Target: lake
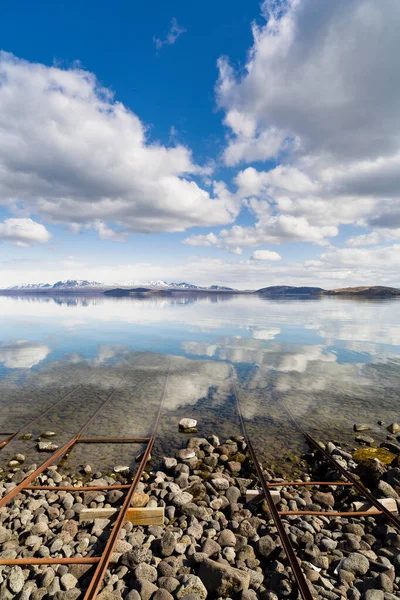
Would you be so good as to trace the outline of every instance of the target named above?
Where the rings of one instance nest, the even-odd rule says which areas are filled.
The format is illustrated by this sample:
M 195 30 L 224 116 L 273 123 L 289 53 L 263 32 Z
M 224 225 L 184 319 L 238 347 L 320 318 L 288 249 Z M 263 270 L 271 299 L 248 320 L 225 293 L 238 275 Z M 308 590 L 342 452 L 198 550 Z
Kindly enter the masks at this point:
M 387 436 L 386 426 L 400 419 L 400 301 L 395 299 L 374 301 L 325 297 L 312 299 L 264 299 L 255 295 L 186 294 L 173 296 L 138 298 L 113 298 L 101 296 L 0 296 L 0 437 L 17 431 L 51 406 L 50 411 L 25 430 L 33 435 L 32 440 L 20 440 L 20 433 L 2 450 L 0 466 L 4 467 L 16 451 L 22 451 L 34 462 L 43 461 L 45 456 L 37 453 L 35 439 L 45 430 L 55 431 L 57 445 L 68 441 L 112 393 L 111 399 L 85 432 L 85 437 L 149 437 L 163 394 L 165 399 L 155 454 L 159 457 L 178 448 L 186 436 L 178 433 L 178 421 L 183 417 L 197 418 L 200 436 L 215 433 L 222 437 L 241 433 L 237 405 L 239 399 L 248 430 L 260 458 L 284 475 L 300 472 L 299 455 L 305 448 L 302 436 L 289 419 L 284 407 L 289 407 L 304 428 L 320 440 L 339 439 L 355 447 L 353 423 L 365 422 L 372 426 L 371 434 L 377 443 L 383 442 Z M 62 466 L 68 470 L 89 461 L 98 469 L 112 468 L 113 464 L 134 464 L 141 445 L 78 444 Z

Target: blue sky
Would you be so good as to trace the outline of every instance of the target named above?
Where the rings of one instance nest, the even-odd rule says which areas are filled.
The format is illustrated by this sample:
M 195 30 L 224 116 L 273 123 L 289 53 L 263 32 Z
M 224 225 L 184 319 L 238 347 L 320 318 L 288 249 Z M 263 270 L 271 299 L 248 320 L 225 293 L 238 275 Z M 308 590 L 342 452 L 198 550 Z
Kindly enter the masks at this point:
M 397 100 L 400 88 L 397 60 L 400 43 L 395 26 L 400 10 L 397 1 L 341 0 L 331 4 L 312 0 L 203 2 L 201 7 L 182 1 L 147 3 L 116 1 L 111 10 L 107 2 L 16 2 L 0 7 L 0 187 L 0 275 L 2 286 L 72 278 L 121 283 L 133 280 L 187 280 L 202 285 L 217 283 L 245 288 L 281 283 L 297 285 L 318 284 L 328 287 L 365 284 L 400 285 L 397 266 L 400 259 L 400 117 Z

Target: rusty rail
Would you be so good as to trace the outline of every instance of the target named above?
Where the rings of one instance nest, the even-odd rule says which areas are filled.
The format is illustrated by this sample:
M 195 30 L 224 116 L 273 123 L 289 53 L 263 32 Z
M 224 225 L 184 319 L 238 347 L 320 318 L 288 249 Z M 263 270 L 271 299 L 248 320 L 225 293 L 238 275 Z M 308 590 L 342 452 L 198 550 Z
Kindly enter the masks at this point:
M 231 380 L 238 410 L 239 417 L 243 433 L 255 467 L 259 481 L 262 487 L 269 509 L 271 515 L 275 523 L 284 549 L 303 600 L 313 600 L 313 596 L 311 592 L 306 579 L 297 559 L 294 549 L 286 532 L 278 511 L 275 505 L 261 467 L 255 452 L 251 441 L 248 436 L 245 421 L 242 412 L 238 393 L 237 392 L 235 377 L 232 373 L 233 369 L 231 366 Z
M 153 447 L 159 423 L 165 400 L 167 387 L 171 365 L 169 365 L 164 385 L 159 408 L 153 429 L 151 438 L 141 460 L 141 462 L 119 512 L 106 546 L 104 550 L 100 561 L 97 566 L 96 570 L 87 589 L 83 600 L 94 600 L 97 596 L 103 579 L 107 569 L 121 529 L 124 523 L 126 515 L 140 479 L 144 470 Z
M 119 387 L 127 377 L 127 372 L 117 384 L 106 399 L 97 409 L 76 435 L 69 440 L 59 449 L 55 452 L 34 471 L 19 484 L 0 499 L 0 509 L 10 502 L 13 498 L 35 480 L 39 475 L 60 458 L 72 447 L 82 435 L 102 409 L 103 409 L 112 398 Z
M 368 490 L 349 472 L 344 468 L 309 434 L 304 430 L 298 422 L 289 408 L 280 400 L 281 405 L 285 410 L 298 430 L 302 433 L 309 444 L 319 450 L 327 461 L 356 488 L 358 492 L 368 500 L 377 510 L 377 514 L 384 514 L 397 529 L 400 529 L 400 520 L 383 505 L 379 501 L 374 495 Z
M 19 430 L 15 432 L 7 435 L 8 437 L 0 441 L 0 449 L 4 448 L 8 443 L 18 435 L 38 421 L 41 418 L 49 413 L 53 408 L 73 394 L 83 385 L 80 384 L 58 400 L 42 412 L 36 417 L 29 422 L 24 424 Z

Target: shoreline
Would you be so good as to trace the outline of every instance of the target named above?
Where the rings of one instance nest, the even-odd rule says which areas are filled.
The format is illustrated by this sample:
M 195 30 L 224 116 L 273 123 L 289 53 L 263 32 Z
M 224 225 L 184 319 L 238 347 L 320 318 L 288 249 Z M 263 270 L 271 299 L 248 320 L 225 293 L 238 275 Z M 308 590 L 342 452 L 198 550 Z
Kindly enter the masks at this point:
M 170 600 L 174 598 L 187 600 L 229 598 L 243 600 L 269 600 L 292 597 L 296 588 L 274 524 L 265 501 L 246 501 L 246 492 L 260 488 L 244 437 L 236 436 L 222 442 L 214 435 L 199 439 L 194 433 L 174 457 L 164 457 L 161 470 L 152 471 L 150 462 L 137 487 L 134 502 L 142 506 L 164 508 L 165 524 L 142 527 L 126 522 L 122 529 L 98 600 Z M 342 598 L 376 600 L 391 600 L 400 594 L 400 535 L 380 516 L 341 517 L 288 515 L 282 518 L 312 592 L 317 597 L 333 600 Z M 38 477 L 38 484 L 54 486 L 54 490 L 24 492 L 0 512 L 1 558 L 99 556 L 104 548 L 113 518 L 79 523 L 79 514 L 86 508 L 119 507 L 124 495 L 122 490 L 75 492 L 56 492 L 59 485 L 112 485 L 129 482 L 132 475 L 91 473 L 87 464 L 85 472 L 62 476 L 54 466 Z M 81 597 L 93 569 L 92 565 L 63 565 L 23 566 L 1 566 L 0 598 L 75 600 Z M 351 487 L 303 486 L 281 486 L 274 487 L 278 511 L 350 511 L 360 498 Z M 326 448 L 341 465 L 362 476 L 362 480 L 379 497 L 394 498 L 399 507 L 400 475 L 400 447 L 390 466 L 371 458 L 356 465 L 350 453 L 329 441 Z M 319 454 L 310 450 L 302 458 L 308 466 L 303 480 L 336 481 L 340 478 Z M 283 482 L 270 471 L 263 469 L 264 477 L 270 484 Z M 12 477 L 18 480 L 29 467 L 22 466 Z M 1 485 L 3 494 L 16 483 Z

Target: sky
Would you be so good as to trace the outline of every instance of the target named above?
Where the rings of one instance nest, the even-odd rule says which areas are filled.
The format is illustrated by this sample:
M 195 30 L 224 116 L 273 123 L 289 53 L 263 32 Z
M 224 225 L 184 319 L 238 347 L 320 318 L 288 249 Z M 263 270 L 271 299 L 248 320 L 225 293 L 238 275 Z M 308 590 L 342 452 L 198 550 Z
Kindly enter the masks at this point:
M 116 0 L 111 8 L 105 1 L 16 0 L 0 6 L 0 287 L 77 278 L 119 284 L 134 280 L 186 281 L 199 285 L 222 284 L 244 289 L 280 284 L 334 288 L 355 285 L 400 285 L 400 66 L 399 0 L 266 0 L 262 3 L 251 0 L 204 0 L 201 6 L 183 0 L 149 3 Z

